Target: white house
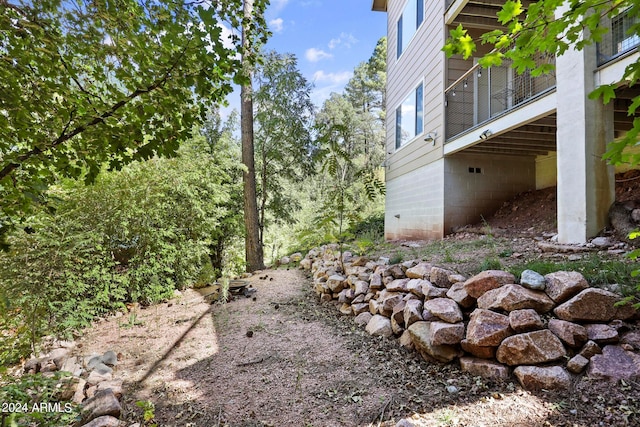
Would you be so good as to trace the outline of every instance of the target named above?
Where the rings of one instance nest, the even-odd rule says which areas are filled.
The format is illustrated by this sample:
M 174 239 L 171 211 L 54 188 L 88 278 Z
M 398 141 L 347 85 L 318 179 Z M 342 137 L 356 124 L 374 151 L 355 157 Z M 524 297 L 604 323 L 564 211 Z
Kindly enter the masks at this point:
M 624 35 L 630 19 L 623 13 L 610 20 L 611 30 L 603 42 L 580 51 L 569 51 L 557 58 L 539 57 L 536 61 L 555 61 L 556 71 L 549 75 L 533 77 L 526 73 L 519 75 L 507 66 L 480 69 L 475 59 L 447 58 L 441 50 L 451 29 L 462 23 L 474 37 L 499 26 L 496 15 L 504 0 L 373 0 L 372 10 L 386 12 L 388 25 L 386 160 L 387 197 L 384 233 L 388 239 L 431 239 L 443 237 L 455 227 L 477 222 L 494 212 L 508 199 L 520 192 L 557 185 L 559 241 L 563 243 L 584 242 L 606 227 L 609 206 L 614 202 L 614 169 L 601 160 L 607 143 L 630 128 L 632 119 L 625 115 L 631 98 L 640 93 L 640 89 L 619 86 L 615 102 L 605 105 L 599 100 L 590 100 L 587 95 L 601 83 L 620 82 L 625 65 L 638 60 L 640 39 Z

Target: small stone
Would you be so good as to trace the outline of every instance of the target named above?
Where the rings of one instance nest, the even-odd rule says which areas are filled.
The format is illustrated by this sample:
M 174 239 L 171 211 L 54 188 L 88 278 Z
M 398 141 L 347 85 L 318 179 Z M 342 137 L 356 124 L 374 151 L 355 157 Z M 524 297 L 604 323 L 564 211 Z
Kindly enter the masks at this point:
M 459 390 L 456 386 L 450 385 L 449 384 L 446 388 L 446 391 L 451 394 L 455 394 L 459 392 Z
M 85 403 L 82 409 L 82 421 L 92 420 L 99 417 L 107 415 L 112 417 L 119 418 L 122 411 L 121 405 L 111 389 L 101 390 L 96 392 L 94 396 Z
M 583 372 L 589 363 L 589 359 L 588 359 L 581 355 L 576 355 L 567 362 L 567 369 L 571 372 L 575 374 L 579 374 L 579 373 Z
M 509 368 L 501 364 L 494 361 L 491 361 L 478 358 L 466 357 L 462 357 L 460 360 L 460 366 L 462 371 L 467 372 L 474 376 L 479 376 L 485 378 L 499 380 L 507 380 L 509 377 Z
M 120 420 L 114 417 L 106 415 L 107 416 L 101 416 L 91 420 L 91 421 L 86 424 L 82 425 L 82 427 L 116 427 L 120 426 Z
M 593 341 L 588 341 L 583 347 L 580 352 L 579 354 L 586 358 L 587 359 L 591 359 L 594 355 L 603 353 L 601 348 L 598 344 Z
M 366 327 L 366 331 L 371 335 L 375 336 L 392 337 L 393 333 L 391 326 L 391 322 L 389 318 L 376 314 L 371 318 Z
M 478 358 L 485 359 L 494 359 L 496 354 L 497 346 L 479 346 L 474 344 L 470 342 L 466 339 L 463 339 L 460 344 L 462 349 L 466 352 Z
M 466 308 L 470 308 L 476 303 L 476 299 L 468 295 L 464 288 L 464 282 L 455 282 L 451 287 L 446 294 L 447 297 L 457 302 L 461 307 Z
M 430 272 L 429 279 L 433 285 L 437 287 L 444 288 L 450 288 L 452 284 L 449 279 L 449 277 L 456 274 L 454 271 L 453 271 L 438 267 L 432 267 Z
M 532 270 L 526 270 L 522 271 L 520 282 L 521 285 L 529 289 L 543 291 L 546 287 L 546 281 L 544 277 L 540 274 Z
M 370 312 L 362 312 L 356 316 L 354 320 L 357 325 L 361 326 L 366 326 L 373 316 Z

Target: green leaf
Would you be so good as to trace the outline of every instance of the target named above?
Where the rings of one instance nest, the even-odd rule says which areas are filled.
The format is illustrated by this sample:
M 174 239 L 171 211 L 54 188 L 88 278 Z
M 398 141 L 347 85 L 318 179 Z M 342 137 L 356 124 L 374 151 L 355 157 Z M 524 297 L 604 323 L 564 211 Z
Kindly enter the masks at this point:
M 499 22 L 504 25 L 511 21 L 524 12 L 523 8 L 520 0 L 512 1 L 514 0 L 507 0 L 504 4 L 502 8 L 497 14 Z
M 588 96 L 589 99 L 595 99 L 602 98 L 603 104 L 608 104 L 611 100 L 615 98 L 615 91 L 616 85 L 612 84 L 607 85 L 602 85 L 590 93 Z

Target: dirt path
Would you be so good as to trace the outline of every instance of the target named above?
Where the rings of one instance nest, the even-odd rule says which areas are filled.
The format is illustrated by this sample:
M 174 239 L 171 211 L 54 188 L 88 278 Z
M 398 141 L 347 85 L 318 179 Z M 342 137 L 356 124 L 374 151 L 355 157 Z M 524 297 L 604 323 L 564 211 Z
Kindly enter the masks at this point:
M 340 316 L 334 305 L 319 305 L 309 291 L 309 282 L 300 271 L 277 270 L 265 272 L 248 279 L 257 292 L 254 299 L 242 297 L 227 304 L 207 304 L 199 293 L 188 289 L 179 299 L 98 323 L 79 340 L 83 354 L 98 353 L 111 349 L 122 354 L 116 375 L 126 381 L 125 414 L 130 423 L 142 419 L 135 401 L 146 400 L 155 403 L 155 422 L 160 426 L 394 426 L 402 417 L 410 418 L 416 426 L 591 426 L 597 420 L 609 418 L 605 425 L 628 425 L 622 412 L 597 413 L 597 405 L 608 406 L 614 398 L 632 408 L 639 402 L 617 392 L 617 387 L 608 387 L 606 402 L 592 402 L 582 394 L 536 396 L 521 390 L 513 384 L 495 384 L 463 374 L 453 365 L 430 364 L 399 347 L 395 341 L 373 338 L 357 326 L 351 318 Z

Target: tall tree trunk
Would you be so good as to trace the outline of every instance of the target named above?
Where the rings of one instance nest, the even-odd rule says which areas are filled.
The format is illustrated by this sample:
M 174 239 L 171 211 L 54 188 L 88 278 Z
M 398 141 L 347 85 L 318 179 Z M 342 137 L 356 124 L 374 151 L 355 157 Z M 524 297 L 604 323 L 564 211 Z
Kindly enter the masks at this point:
M 251 61 L 249 59 L 252 47 L 250 29 L 253 10 L 253 0 L 244 0 L 244 17 L 242 29 L 242 43 L 244 48 L 243 59 L 243 69 L 247 82 L 241 86 L 241 125 L 242 161 L 246 168 L 243 174 L 244 202 L 244 219 L 246 232 L 245 241 L 246 268 L 249 272 L 264 269 L 263 249 L 259 237 L 259 220 L 256 196 L 256 183 L 254 149 L 253 114 L 253 97 Z

